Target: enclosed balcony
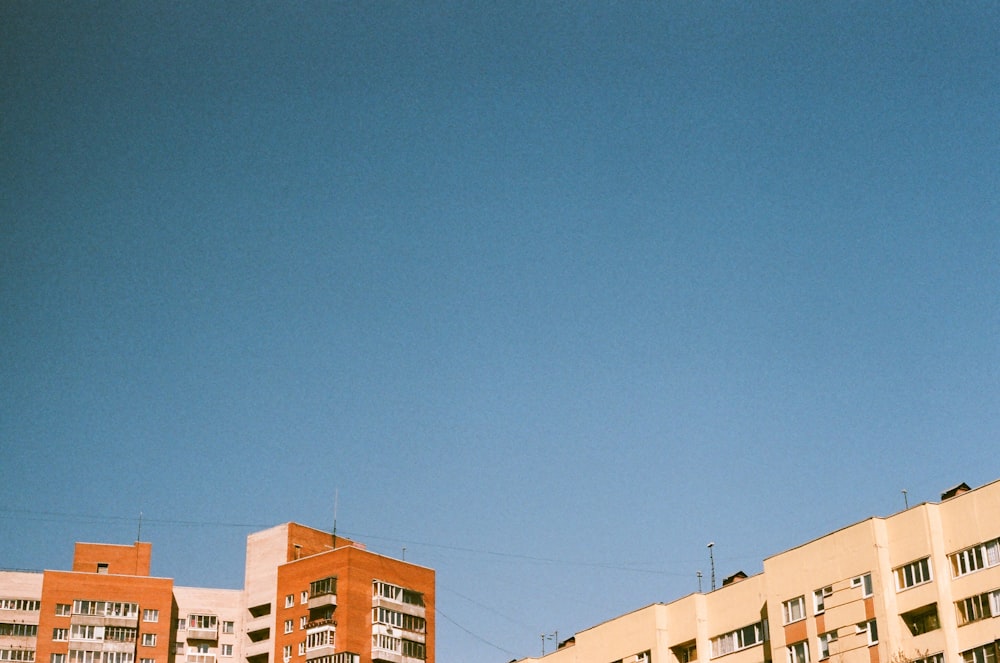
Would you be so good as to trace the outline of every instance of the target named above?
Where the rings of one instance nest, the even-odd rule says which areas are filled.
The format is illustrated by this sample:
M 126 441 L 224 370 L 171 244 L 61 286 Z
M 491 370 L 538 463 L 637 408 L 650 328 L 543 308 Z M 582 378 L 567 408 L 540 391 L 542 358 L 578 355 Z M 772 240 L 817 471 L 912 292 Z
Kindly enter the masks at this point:
M 190 615 L 188 619 L 186 640 L 197 640 L 218 641 L 218 627 L 217 618 L 213 615 Z
M 306 646 L 306 653 L 307 661 L 311 661 L 326 656 L 330 656 L 334 653 L 335 639 L 335 624 L 331 619 L 329 624 L 314 627 L 307 629 Z
M 308 609 L 311 611 L 326 606 L 337 606 L 337 579 L 334 575 L 310 583 L 308 603 Z

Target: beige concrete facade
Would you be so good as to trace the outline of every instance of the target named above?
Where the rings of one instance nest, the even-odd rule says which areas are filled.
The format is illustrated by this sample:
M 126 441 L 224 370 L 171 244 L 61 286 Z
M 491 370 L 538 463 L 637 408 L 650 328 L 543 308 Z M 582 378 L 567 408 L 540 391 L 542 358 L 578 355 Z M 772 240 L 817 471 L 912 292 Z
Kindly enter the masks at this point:
M 996 663 L 1000 638 L 1000 485 L 1000 480 L 971 491 L 964 486 L 943 495 L 941 502 L 921 504 L 888 517 L 867 519 L 763 560 L 763 573 L 725 585 L 714 591 L 690 595 L 669 603 L 651 605 L 587 629 L 544 657 L 523 659 L 532 663 L 687 663 L 717 661 L 728 663 Z

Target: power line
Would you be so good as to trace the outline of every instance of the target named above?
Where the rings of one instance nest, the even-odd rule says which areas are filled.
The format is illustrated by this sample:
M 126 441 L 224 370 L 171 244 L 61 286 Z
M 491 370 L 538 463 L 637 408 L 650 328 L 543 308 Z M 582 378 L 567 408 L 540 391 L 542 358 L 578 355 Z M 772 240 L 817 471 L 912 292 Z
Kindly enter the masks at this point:
M 690 571 L 674 572 L 662 570 L 662 565 L 685 566 L 692 564 L 692 560 L 661 560 L 655 564 L 661 568 L 644 568 L 639 564 L 585 561 L 543 557 L 533 555 L 410 540 L 358 532 L 342 532 L 346 537 L 422 546 L 427 548 L 483 555 L 506 560 L 514 560 L 542 564 L 551 564 L 591 568 L 674 577 L 689 577 Z M 63 522 L 68 521 L 90 523 L 106 523 L 134 522 L 134 516 L 105 515 L 6 508 L 0 507 L 0 517 L 17 517 L 22 516 L 45 522 Z M 241 523 L 216 520 L 193 520 L 148 518 L 144 516 L 142 521 L 148 525 L 225 528 L 256 530 L 272 527 L 275 523 Z
M 465 627 L 459 624 L 442 612 L 439 608 L 435 608 L 436 615 L 441 616 L 469 635 L 486 644 L 496 649 L 516 658 L 518 655 L 498 645 L 471 631 Z

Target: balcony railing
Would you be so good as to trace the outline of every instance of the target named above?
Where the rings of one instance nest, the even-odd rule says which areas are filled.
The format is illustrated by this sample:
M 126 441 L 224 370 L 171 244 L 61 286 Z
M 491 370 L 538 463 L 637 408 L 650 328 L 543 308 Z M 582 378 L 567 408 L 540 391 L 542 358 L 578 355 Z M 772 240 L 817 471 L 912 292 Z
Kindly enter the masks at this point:
M 208 627 L 192 627 L 189 623 L 186 638 L 189 640 L 207 640 L 214 641 L 218 640 L 218 626 Z
M 306 627 L 308 629 L 324 626 L 336 626 L 337 623 L 335 619 L 331 618 L 321 618 L 307 622 Z

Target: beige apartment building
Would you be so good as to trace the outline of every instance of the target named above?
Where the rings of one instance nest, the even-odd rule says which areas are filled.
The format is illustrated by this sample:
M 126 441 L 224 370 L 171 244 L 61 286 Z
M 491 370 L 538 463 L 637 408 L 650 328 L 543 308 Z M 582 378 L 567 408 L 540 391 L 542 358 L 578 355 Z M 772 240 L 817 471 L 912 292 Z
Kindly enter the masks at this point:
M 944 493 L 939 503 L 923 503 L 888 517 L 867 519 L 763 560 L 763 572 L 748 578 L 738 573 L 713 592 L 691 594 L 670 603 L 653 604 L 581 631 L 544 657 L 523 659 L 527 663 L 820 663 L 996 663 L 1000 638 L 1000 480 L 971 491 L 964 483 Z
M 434 663 L 435 573 L 430 569 L 370 552 L 359 543 L 293 522 L 249 535 L 243 590 L 175 586 L 172 579 L 150 576 L 151 544 L 140 541 L 130 545 L 76 543 L 72 570 L 0 571 L 0 663 Z

